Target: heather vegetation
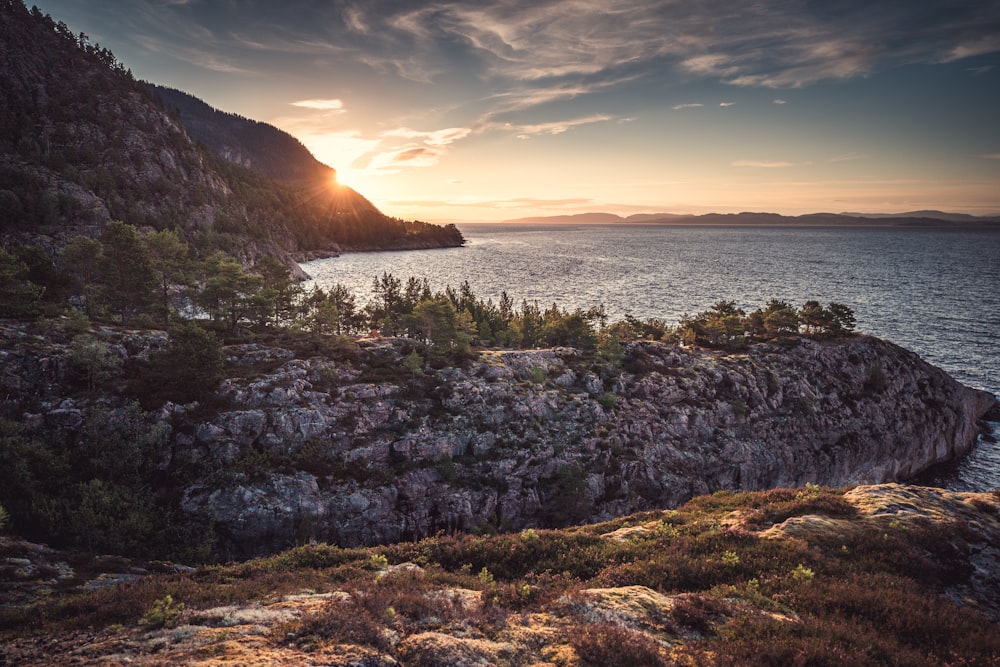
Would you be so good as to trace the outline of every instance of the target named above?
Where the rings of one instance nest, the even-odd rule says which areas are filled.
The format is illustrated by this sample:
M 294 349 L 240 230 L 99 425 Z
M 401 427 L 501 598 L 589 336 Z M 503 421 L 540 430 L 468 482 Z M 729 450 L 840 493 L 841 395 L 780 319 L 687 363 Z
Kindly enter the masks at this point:
M 532 530 L 494 537 L 439 536 L 412 543 L 366 549 L 342 549 L 325 545 L 303 546 L 269 558 L 188 573 L 149 576 L 138 582 L 38 602 L 30 614 L 0 616 L 0 628 L 13 646 L 26 646 L 35 631 L 70 638 L 86 628 L 90 642 L 114 641 L 118 652 L 129 646 L 139 655 L 150 628 L 179 628 L 158 650 L 221 659 L 234 656 L 241 637 L 250 630 L 256 656 L 327 655 L 351 646 L 372 659 L 378 654 L 408 664 L 455 664 L 466 661 L 516 665 L 886 665 L 994 664 L 1000 645 L 994 623 L 972 608 L 980 591 L 970 590 L 962 606 L 942 594 L 967 580 L 976 537 L 955 516 L 935 515 L 934 502 L 948 502 L 988 523 L 997 512 L 997 494 L 975 496 L 975 511 L 957 497 L 936 501 L 913 490 L 885 499 L 911 508 L 902 514 L 871 513 L 865 505 L 880 494 L 813 487 L 753 493 L 721 492 L 694 500 L 673 511 L 640 514 L 601 524 L 561 530 Z M 792 537 L 776 532 L 803 520 L 815 528 Z M 299 614 L 280 613 L 302 603 Z

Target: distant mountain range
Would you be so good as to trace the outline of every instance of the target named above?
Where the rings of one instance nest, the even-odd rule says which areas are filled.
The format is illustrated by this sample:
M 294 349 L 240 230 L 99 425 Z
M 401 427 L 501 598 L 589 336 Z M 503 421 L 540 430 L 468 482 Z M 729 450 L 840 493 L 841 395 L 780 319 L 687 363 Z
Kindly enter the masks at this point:
M 275 127 L 216 110 L 188 94 L 137 81 L 113 55 L 35 8 L 28 10 L 20 0 L 1 0 L 0 5 L 0 207 L 0 245 L 35 244 L 53 256 L 73 235 L 97 236 L 110 219 L 149 229 L 177 229 L 200 255 L 222 250 L 249 264 L 263 255 L 277 256 L 294 268 L 294 259 L 345 250 L 402 249 L 461 245 L 463 238 L 457 228 L 387 217 L 359 193 L 335 183 L 335 171 L 317 161 L 300 142 Z
M 746 212 L 731 214 L 712 213 L 700 215 L 693 215 L 662 213 L 638 214 L 626 216 L 600 212 L 566 215 L 521 218 L 504 221 L 510 223 L 562 224 L 611 224 L 626 223 L 725 226 L 808 226 L 929 227 L 976 227 L 1000 229 L 1000 216 L 979 217 L 963 214 L 934 211 L 916 211 L 897 214 L 823 213 L 789 216 L 772 213 Z

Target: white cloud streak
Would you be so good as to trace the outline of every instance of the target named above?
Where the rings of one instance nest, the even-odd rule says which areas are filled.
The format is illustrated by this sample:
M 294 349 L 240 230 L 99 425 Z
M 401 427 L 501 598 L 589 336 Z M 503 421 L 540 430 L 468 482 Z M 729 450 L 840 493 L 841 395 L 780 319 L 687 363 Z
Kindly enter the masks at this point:
M 291 106 L 317 110 L 332 111 L 344 111 L 344 105 L 342 101 L 338 99 L 310 99 L 291 102 Z
M 673 111 L 678 111 L 687 109 L 700 108 L 705 105 L 701 103 L 685 103 L 683 104 L 679 104 L 672 107 Z

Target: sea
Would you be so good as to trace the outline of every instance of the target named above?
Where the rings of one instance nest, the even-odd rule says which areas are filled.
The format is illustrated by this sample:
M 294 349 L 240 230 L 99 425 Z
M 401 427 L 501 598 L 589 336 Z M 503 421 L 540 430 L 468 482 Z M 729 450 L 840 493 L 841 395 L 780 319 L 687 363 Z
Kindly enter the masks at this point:
M 611 322 L 626 315 L 678 322 L 683 315 L 703 311 L 722 299 L 734 301 L 749 312 L 775 297 L 799 306 L 807 300 L 844 303 L 854 310 L 859 331 L 887 339 L 912 350 L 967 385 L 1000 394 L 1000 231 L 877 227 L 864 228 L 707 227 L 628 224 L 596 225 L 503 223 L 458 224 L 467 241 L 466 247 L 404 252 L 351 253 L 302 265 L 314 284 L 327 288 L 339 282 L 351 290 L 361 306 L 371 298 L 373 280 L 387 272 L 404 281 L 410 277 L 428 278 L 435 291 L 467 282 L 477 297 L 497 300 L 504 291 L 520 306 L 521 300 L 572 309 L 603 305 Z M 1000 490 L 1000 423 L 991 423 L 971 455 L 925 472 L 916 482 L 961 491 Z

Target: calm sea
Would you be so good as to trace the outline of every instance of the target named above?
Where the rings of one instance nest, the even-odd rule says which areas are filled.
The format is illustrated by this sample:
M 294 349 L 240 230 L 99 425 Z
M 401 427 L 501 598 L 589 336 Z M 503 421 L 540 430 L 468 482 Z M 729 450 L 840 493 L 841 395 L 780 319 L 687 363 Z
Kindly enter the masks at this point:
M 723 298 L 751 311 L 774 297 L 799 305 L 810 299 L 842 302 L 854 308 L 860 331 L 883 337 L 915 351 L 965 384 L 1000 394 L 1000 232 L 913 229 L 814 229 L 592 225 L 459 224 L 468 242 L 464 248 L 407 252 L 355 253 L 303 265 L 318 285 L 326 287 L 338 282 L 352 289 L 361 304 L 368 300 L 374 279 L 386 271 L 404 280 L 410 276 L 427 277 L 436 290 L 468 281 L 476 296 L 497 300 L 504 290 L 519 304 L 522 299 L 570 309 L 604 305 L 612 320 L 628 314 L 641 318 L 656 317 L 675 323 L 684 314 L 702 311 Z M 988 437 L 963 461 L 936 469 L 919 481 L 959 490 L 988 490 L 1000 488 L 1000 444 Z M 994 436 L 1000 436 L 1000 424 L 993 424 Z

